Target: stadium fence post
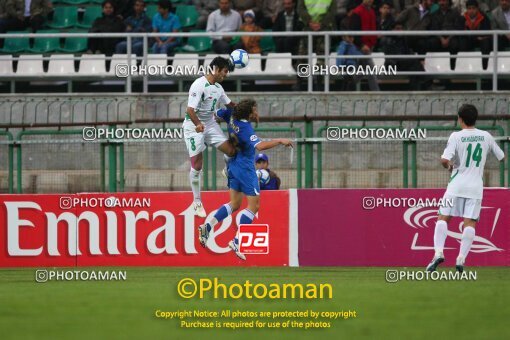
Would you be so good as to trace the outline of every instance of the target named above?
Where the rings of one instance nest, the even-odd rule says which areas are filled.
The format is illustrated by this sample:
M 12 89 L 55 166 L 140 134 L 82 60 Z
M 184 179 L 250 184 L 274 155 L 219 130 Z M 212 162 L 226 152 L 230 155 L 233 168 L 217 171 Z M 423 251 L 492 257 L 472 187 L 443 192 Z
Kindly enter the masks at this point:
M 127 38 L 127 59 L 128 69 L 126 81 L 126 90 L 127 94 L 131 94 L 132 92 L 132 79 L 131 72 L 132 58 L 131 54 L 132 52 L 132 48 L 131 44 L 132 40 L 131 36 L 128 33 Z
M 306 140 L 305 149 L 305 188 L 313 188 L 313 143 Z M 305 121 L 305 138 L 313 138 L 313 121 L 307 118 Z
M 417 188 L 417 144 L 416 140 L 412 140 L 414 141 L 411 141 L 411 162 L 412 182 L 412 186 L 413 188 Z
M 7 143 L 8 149 L 8 191 L 11 195 L 13 192 L 13 187 L 14 187 L 13 183 L 14 179 L 13 180 L 14 174 L 14 147 L 13 134 L 8 131 L 0 131 L 0 136 L 6 136 L 8 139 L 8 145 Z
M 212 149 L 211 156 L 211 170 L 212 174 L 211 183 L 212 190 L 216 190 L 217 188 L 216 174 L 217 172 L 217 153 L 216 149 Z
M 208 153 L 208 146 L 205 147 L 203 154 L 203 168 L 202 166 L 203 174 L 202 173 L 203 180 L 203 184 L 204 190 L 209 190 L 209 176 L 208 158 L 209 160 Z
M 124 180 L 125 182 L 124 173 L 124 145 L 125 144 L 121 143 L 119 145 L 119 191 L 124 192 Z
M 101 192 L 106 192 L 106 181 L 105 176 L 106 172 L 105 167 L 105 152 L 106 144 L 102 142 L 101 144 L 100 142 L 100 186 Z
M 117 190 L 117 157 L 116 146 L 112 141 L 108 141 L 109 155 L 109 192 L 116 192 Z M 111 129 L 113 134 L 113 129 L 115 129 L 114 125 L 109 128 Z
M 405 141 L 404 139 L 403 144 L 403 188 L 408 188 L 408 141 Z
M 498 80 L 497 76 L 498 64 L 498 35 L 495 31 L 493 34 L 493 56 L 494 60 L 493 60 L 492 81 L 492 91 L 497 93 L 498 89 Z

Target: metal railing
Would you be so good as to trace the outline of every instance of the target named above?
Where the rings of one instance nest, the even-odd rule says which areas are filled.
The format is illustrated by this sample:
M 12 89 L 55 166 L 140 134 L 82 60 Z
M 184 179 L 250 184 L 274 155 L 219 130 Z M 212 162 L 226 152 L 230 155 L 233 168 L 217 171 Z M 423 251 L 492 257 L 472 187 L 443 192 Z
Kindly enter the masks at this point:
M 329 64 L 331 48 L 331 38 L 344 35 L 355 36 L 404 36 L 408 37 L 425 36 L 442 36 L 446 35 L 453 36 L 492 36 L 493 55 L 482 55 L 483 58 L 490 58 L 494 61 L 492 70 L 465 73 L 464 75 L 470 75 L 478 77 L 490 76 L 492 80 L 492 92 L 498 91 L 498 35 L 508 35 L 510 31 L 491 30 L 489 31 L 363 31 L 335 31 L 313 32 L 196 32 L 162 33 L 67 33 L 15 34 L 1 34 L 0 38 L 41 38 L 62 37 L 113 38 L 125 38 L 127 42 L 127 60 L 129 67 L 138 60 L 146 64 L 149 51 L 149 39 L 157 36 L 164 37 L 184 38 L 205 36 L 210 37 L 235 36 L 288 37 L 301 37 L 306 41 L 307 49 L 307 55 L 292 55 L 292 59 L 304 60 L 310 65 L 314 65 L 314 58 L 323 59 Z M 132 41 L 136 38 L 142 38 L 143 44 L 143 57 L 132 58 Z M 324 38 L 324 55 L 314 55 L 314 38 Z M 418 72 L 398 72 L 398 76 L 423 75 L 444 75 L 444 73 Z M 415 58 L 424 59 L 426 55 L 385 55 L 385 58 L 401 58 L 410 59 Z M 129 72 L 126 78 L 126 94 L 132 93 L 132 83 L 134 76 Z M 143 93 L 148 93 L 148 85 L 149 75 L 145 74 L 142 78 L 143 86 Z M 329 83 L 330 77 L 329 73 L 324 73 L 324 91 L 329 92 Z M 314 92 L 312 76 L 307 78 L 307 92 Z M 356 59 L 365 59 L 372 57 L 369 55 L 345 55 L 345 57 Z M 462 73 L 456 72 L 451 75 L 463 75 Z M 73 61 L 80 57 L 72 57 Z M 17 80 L 14 76 L 11 81 Z
M 314 121 L 304 116 L 304 127 L 269 127 L 262 123 L 255 129 L 261 138 L 289 138 L 295 141 L 296 147 L 293 152 L 283 148 L 268 151 L 271 167 L 282 179 L 282 188 L 343 188 L 392 187 L 402 188 L 445 187 L 448 177 L 437 161 L 451 132 L 458 129 L 457 125 L 411 124 L 404 125 L 403 121 L 417 121 L 418 117 L 397 117 L 401 120 L 388 120 L 379 125 L 346 124 L 347 117 L 332 117 L 328 120 L 314 120 L 322 125 L 315 132 Z M 100 191 L 114 192 L 121 191 L 157 191 L 188 190 L 188 156 L 182 140 L 130 140 L 106 139 L 86 141 L 81 138 L 82 130 L 45 130 L 20 131 L 14 138 L 11 132 L 0 132 L 0 192 L 26 193 Z M 375 127 L 384 129 L 419 128 L 428 130 L 427 139 L 354 139 L 330 140 L 324 137 L 324 131 L 331 126 L 355 129 Z M 224 165 L 220 153 L 212 147 L 204 152 L 204 171 L 203 184 L 204 190 L 226 189 L 220 174 Z M 481 116 L 479 128 L 492 132 L 507 156 L 510 151 L 510 119 L 506 116 Z M 487 160 L 484 182 L 486 186 L 510 186 L 510 156 L 503 162 L 496 162 L 493 156 Z M 445 116 L 444 121 L 455 122 L 455 117 Z M 160 122 L 151 124 L 157 126 Z

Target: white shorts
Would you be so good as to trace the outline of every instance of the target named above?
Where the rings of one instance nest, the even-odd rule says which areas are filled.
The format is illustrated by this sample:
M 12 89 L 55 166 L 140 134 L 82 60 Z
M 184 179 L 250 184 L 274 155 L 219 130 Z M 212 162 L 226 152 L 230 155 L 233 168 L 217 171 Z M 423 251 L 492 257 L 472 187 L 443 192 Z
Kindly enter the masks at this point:
M 445 193 L 443 197 L 443 201 L 445 206 L 439 208 L 439 214 L 446 216 L 454 216 L 478 220 L 480 215 L 482 199 L 467 198 L 454 196 L 449 194 Z M 454 204 L 450 205 L 451 201 Z
M 195 127 L 194 123 L 190 120 L 185 120 L 183 124 L 183 129 L 186 146 L 190 157 L 196 156 L 204 151 L 207 145 L 211 145 L 217 147 L 227 140 L 221 128 L 217 122 L 213 120 L 205 124 L 204 133 L 198 133 L 195 131 Z

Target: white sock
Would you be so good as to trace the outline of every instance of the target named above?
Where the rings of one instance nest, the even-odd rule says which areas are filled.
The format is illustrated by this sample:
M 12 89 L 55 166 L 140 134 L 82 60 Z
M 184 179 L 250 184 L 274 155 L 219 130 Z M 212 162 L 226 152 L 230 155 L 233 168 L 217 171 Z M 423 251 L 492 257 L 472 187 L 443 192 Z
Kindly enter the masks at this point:
M 195 201 L 200 201 L 201 199 L 200 195 L 201 179 L 201 175 L 202 171 L 200 170 L 198 171 L 191 167 L 189 176 L 190 180 L 191 190 L 192 188 L 193 196 Z
M 434 247 L 436 254 L 436 256 L 444 254 L 443 253 L 445 241 L 447 237 L 447 230 L 448 230 L 446 221 L 440 220 L 439 219 L 436 223 L 434 234 Z
M 465 227 L 463 231 L 460 248 L 459 255 L 462 259 L 466 258 L 469 252 L 475 236 L 475 229 L 472 227 Z

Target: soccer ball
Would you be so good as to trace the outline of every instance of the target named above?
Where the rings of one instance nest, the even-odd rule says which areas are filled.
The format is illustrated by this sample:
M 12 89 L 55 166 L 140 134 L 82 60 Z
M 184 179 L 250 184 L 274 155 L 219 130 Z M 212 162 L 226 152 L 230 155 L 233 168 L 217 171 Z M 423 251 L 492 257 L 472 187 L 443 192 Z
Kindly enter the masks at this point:
M 264 169 L 259 169 L 255 172 L 257 172 L 257 177 L 259 178 L 259 182 L 263 185 L 267 185 L 268 184 L 270 180 L 270 176 L 268 171 Z
M 249 56 L 247 52 L 245 50 L 241 49 L 235 49 L 230 55 L 230 59 L 235 68 L 243 68 L 247 66 L 249 61 Z

